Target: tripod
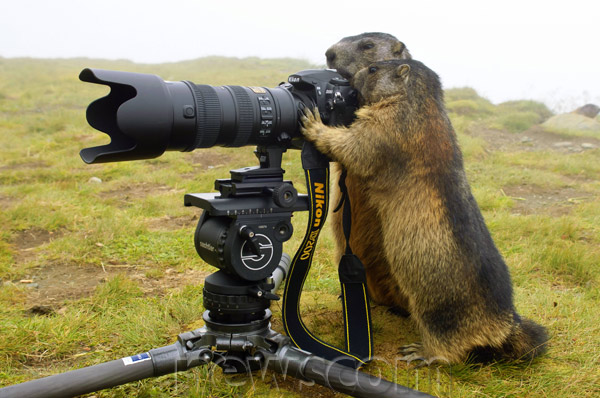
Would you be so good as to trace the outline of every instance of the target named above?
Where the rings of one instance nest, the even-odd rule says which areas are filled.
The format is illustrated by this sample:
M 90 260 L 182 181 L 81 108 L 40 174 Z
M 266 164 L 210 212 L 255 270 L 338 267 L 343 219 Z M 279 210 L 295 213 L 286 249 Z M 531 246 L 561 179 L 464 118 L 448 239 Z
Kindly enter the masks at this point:
M 205 326 L 196 330 L 180 334 L 176 343 L 140 354 L 0 389 L 0 398 L 71 397 L 151 377 L 155 377 L 186 370 L 213 362 L 227 374 L 246 373 L 268 369 L 284 375 L 307 380 L 355 397 L 383 397 L 422 398 L 430 395 L 381 379 L 299 349 L 292 345 L 291 339 L 270 329 L 271 312 L 269 308 L 272 300 L 278 300 L 277 289 L 286 276 L 290 266 L 290 257 L 282 251 L 282 243 L 290 238 L 293 230 L 290 220 L 292 212 L 309 209 L 307 195 L 298 195 L 290 181 L 284 181 L 281 166 L 281 148 L 258 148 L 257 153 L 261 167 L 231 170 L 231 179 L 217 180 L 216 185 L 221 194 L 189 194 L 185 196 L 185 205 L 202 207 L 205 211 L 199 222 L 195 237 L 196 250 L 206 262 L 222 269 L 206 277 L 203 293 Z

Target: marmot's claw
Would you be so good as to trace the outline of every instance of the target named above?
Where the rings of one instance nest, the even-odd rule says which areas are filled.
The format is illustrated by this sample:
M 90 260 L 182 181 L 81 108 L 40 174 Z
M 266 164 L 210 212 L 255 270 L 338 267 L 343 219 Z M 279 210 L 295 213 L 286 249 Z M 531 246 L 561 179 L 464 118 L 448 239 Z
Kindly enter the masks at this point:
M 450 364 L 450 362 L 446 357 L 440 356 L 427 357 L 423 355 L 423 347 L 421 343 L 415 343 L 400 347 L 400 353 L 404 355 L 403 357 L 399 358 L 401 361 L 405 361 L 408 365 L 414 365 L 417 369 L 425 366 L 429 366 L 435 363 L 442 364 Z
M 406 345 L 400 347 L 400 351 L 399 352 L 406 355 L 415 353 L 421 351 L 423 347 L 421 343 L 415 343 Z
M 301 119 L 307 118 L 308 119 L 312 121 L 316 121 L 321 122 L 320 114 L 317 108 L 312 109 L 304 105 L 300 108 L 301 115 L 302 113 Z
M 323 123 L 322 122 L 318 108 L 315 107 L 312 111 L 313 119 L 319 123 Z
M 414 343 L 402 346 L 401 345 L 399 352 L 404 355 L 399 360 L 407 362 L 408 365 L 414 365 L 418 368 L 429 365 L 429 361 L 422 355 L 422 351 L 423 347 L 421 343 Z
M 411 354 L 403 356 L 404 357 L 399 358 L 399 360 L 404 361 L 409 365 L 413 365 L 417 368 L 418 368 L 430 365 L 429 361 L 424 357 L 419 354 L 419 353 L 416 352 Z
M 305 137 L 310 141 L 314 141 L 319 133 L 318 125 L 322 124 L 321 119 L 319 113 L 317 109 L 312 110 L 305 106 L 301 108 L 302 115 L 300 118 L 300 120 L 302 127 L 301 131 Z
M 300 115 L 300 121 L 303 127 L 307 129 L 308 125 L 314 118 L 312 111 L 307 107 L 303 105 L 299 111 Z

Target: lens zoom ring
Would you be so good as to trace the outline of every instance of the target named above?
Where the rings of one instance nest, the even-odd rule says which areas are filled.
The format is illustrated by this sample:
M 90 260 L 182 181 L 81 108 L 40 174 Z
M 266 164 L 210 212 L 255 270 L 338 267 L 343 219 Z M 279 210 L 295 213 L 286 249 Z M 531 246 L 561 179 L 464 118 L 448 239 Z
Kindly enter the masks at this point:
M 229 86 L 233 93 L 234 94 L 238 109 L 238 121 L 237 132 L 234 140 L 231 146 L 237 147 L 246 145 L 251 135 L 254 121 L 254 110 L 250 96 L 248 94 L 244 88 L 240 86 Z
M 213 87 L 209 85 L 196 85 L 190 82 L 186 82 L 192 89 L 196 105 L 196 124 L 197 130 L 194 145 L 190 150 L 196 148 L 207 148 L 215 145 L 219 136 L 221 124 L 221 106 L 217 95 Z

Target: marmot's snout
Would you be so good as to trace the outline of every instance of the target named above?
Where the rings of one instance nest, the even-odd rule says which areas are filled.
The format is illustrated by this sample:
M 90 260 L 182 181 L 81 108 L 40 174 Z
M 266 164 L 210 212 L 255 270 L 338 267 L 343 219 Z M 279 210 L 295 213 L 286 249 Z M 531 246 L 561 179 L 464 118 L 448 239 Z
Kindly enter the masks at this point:
M 326 52 L 325 55 L 327 60 L 327 64 L 328 66 L 332 64 L 335 60 L 337 55 L 336 54 L 335 50 L 333 48 L 329 48 Z

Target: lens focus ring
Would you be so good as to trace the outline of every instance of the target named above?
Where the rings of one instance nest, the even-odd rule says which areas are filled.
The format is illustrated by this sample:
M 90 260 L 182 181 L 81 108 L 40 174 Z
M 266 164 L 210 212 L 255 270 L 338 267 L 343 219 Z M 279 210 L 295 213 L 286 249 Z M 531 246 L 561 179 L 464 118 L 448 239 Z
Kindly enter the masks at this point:
M 229 86 L 227 87 L 233 91 L 237 104 L 238 122 L 238 126 L 234 141 L 231 146 L 237 147 L 246 145 L 251 135 L 254 122 L 254 109 L 250 97 L 244 88 L 240 86 Z
M 197 130 L 194 144 L 189 150 L 197 148 L 207 148 L 215 145 L 219 135 L 221 124 L 221 106 L 216 93 L 213 87 L 209 85 L 196 85 L 188 81 L 184 82 L 192 89 L 196 107 L 196 126 Z

